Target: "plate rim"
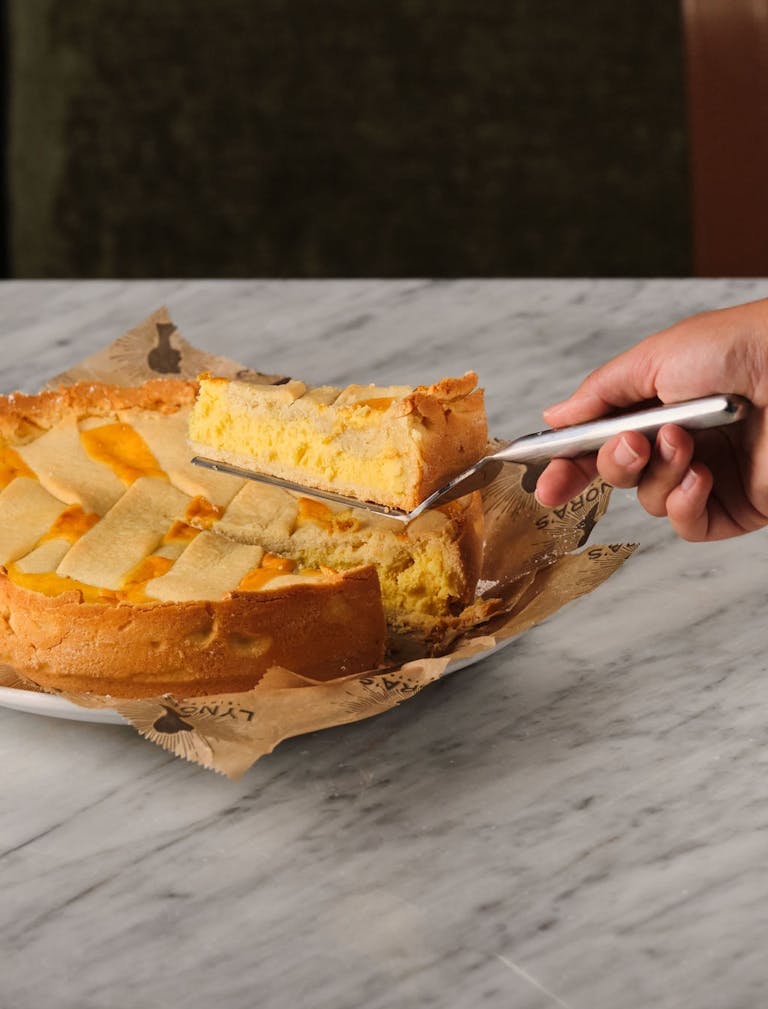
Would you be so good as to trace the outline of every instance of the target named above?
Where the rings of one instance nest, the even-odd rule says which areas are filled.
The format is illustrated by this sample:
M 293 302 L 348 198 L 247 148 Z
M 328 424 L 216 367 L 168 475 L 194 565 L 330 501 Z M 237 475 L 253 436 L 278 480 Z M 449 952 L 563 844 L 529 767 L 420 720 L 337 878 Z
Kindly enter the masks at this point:
M 46 717 L 97 724 L 110 724 L 124 726 L 131 726 L 128 720 L 113 708 L 88 708 L 79 706 L 61 696 L 40 691 L 24 690 L 20 688 L 0 686 L 0 707 L 25 713 Z M 443 674 L 445 676 L 480 662 L 494 654 L 511 643 L 515 639 L 511 637 L 497 642 L 488 648 L 482 649 L 470 656 L 450 661 Z

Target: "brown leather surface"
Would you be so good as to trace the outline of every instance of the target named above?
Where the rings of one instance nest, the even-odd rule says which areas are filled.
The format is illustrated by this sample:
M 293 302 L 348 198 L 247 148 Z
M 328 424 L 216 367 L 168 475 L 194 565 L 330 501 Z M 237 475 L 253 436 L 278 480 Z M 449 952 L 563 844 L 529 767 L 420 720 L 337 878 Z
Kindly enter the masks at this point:
M 702 276 L 768 276 L 768 0 L 683 0 L 686 41 L 695 273 Z

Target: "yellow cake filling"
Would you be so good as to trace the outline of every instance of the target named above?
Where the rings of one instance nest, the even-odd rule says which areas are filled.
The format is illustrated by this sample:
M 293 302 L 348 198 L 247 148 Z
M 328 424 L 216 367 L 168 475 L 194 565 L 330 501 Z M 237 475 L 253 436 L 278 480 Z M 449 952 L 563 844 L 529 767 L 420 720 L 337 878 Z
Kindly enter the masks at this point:
M 425 513 L 406 527 L 389 518 L 338 506 L 256 482 L 248 482 L 224 510 L 212 528 L 231 538 L 246 542 L 260 542 L 269 550 L 292 557 L 311 568 L 327 565 L 337 570 L 344 570 L 371 563 L 377 567 L 385 611 L 391 625 L 418 624 L 445 615 L 457 603 L 470 601 L 474 593 L 473 574 L 468 571 L 457 542 L 454 522 L 469 508 L 479 518 L 479 502 L 468 500 Z
M 375 394 L 356 400 L 350 399 L 339 405 L 337 389 L 333 402 L 324 402 L 310 395 L 294 396 L 298 389 L 240 384 L 217 378 L 204 378 L 190 418 L 189 439 L 204 454 L 204 446 L 211 446 L 227 454 L 235 464 L 254 467 L 260 464 L 290 479 L 298 471 L 323 485 L 332 484 L 371 498 L 403 495 L 414 480 L 413 467 L 406 442 L 409 432 L 381 422 L 383 416 L 399 399 L 374 386 Z M 290 383 L 295 387 L 307 388 L 301 383 Z M 418 431 L 410 431 L 410 437 L 417 437 Z

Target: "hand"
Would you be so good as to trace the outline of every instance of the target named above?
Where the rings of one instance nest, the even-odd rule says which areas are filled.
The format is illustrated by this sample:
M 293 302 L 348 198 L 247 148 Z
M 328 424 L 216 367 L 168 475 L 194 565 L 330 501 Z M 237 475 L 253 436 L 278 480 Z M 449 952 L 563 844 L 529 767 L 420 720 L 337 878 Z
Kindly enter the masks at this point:
M 638 432 L 628 432 L 609 440 L 596 455 L 576 460 L 553 460 L 538 479 L 536 496 L 547 508 L 562 504 L 581 491 L 597 473 L 618 488 L 636 487 L 639 502 L 652 516 L 667 517 L 675 530 L 684 540 L 703 541 L 722 539 L 756 530 L 768 524 L 768 299 L 694 316 L 649 337 L 594 371 L 568 399 L 543 411 L 550 427 L 562 427 L 584 422 L 654 398 L 669 403 L 717 393 L 736 393 L 751 399 L 753 408 L 746 420 L 731 426 L 693 433 L 669 424 L 660 430 L 653 446 Z

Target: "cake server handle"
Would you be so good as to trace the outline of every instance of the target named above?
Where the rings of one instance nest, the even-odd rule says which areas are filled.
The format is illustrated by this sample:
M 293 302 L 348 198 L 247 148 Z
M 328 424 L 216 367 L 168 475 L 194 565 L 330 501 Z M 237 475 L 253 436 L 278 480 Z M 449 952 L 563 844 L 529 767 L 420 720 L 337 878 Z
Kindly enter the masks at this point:
M 664 424 L 675 424 L 692 431 L 722 426 L 741 420 L 748 411 L 749 401 L 740 396 L 720 394 L 601 418 L 566 428 L 545 430 L 518 438 L 493 454 L 490 458 L 503 462 L 533 463 L 546 461 L 556 458 L 575 458 L 596 451 L 613 436 L 630 431 L 637 431 L 652 439 Z

